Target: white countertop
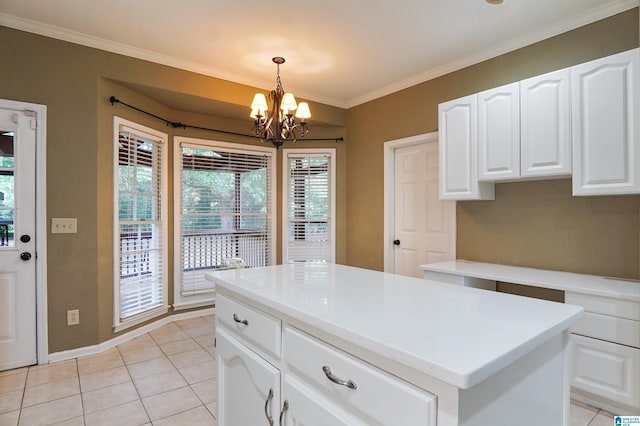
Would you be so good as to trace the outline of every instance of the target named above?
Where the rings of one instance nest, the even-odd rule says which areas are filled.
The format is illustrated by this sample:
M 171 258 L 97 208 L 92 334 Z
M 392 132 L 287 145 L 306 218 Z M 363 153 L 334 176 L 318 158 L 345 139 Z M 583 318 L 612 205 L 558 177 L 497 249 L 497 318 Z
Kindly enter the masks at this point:
M 460 276 L 465 276 L 491 280 L 553 289 L 572 292 L 625 299 L 631 301 L 640 301 L 640 282 L 632 280 L 626 280 L 599 276 L 521 267 L 461 260 L 421 265 L 420 268 L 424 270 Z
M 207 278 L 215 282 L 218 289 L 251 299 L 269 309 L 278 312 L 303 324 L 319 328 L 336 337 L 353 343 L 376 354 L 408 366 L 459 388 L 470 388 L 569 327 L 582 316 L 582 308 L 574 306 L 470 288 L 460 287 L 433 281 L 332 264 L 295 264 L 207 273 Z

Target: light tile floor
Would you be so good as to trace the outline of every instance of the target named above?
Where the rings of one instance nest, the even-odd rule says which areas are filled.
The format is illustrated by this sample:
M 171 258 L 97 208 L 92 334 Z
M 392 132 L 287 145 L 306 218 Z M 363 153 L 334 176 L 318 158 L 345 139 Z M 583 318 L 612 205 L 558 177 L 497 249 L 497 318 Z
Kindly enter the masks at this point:
M 100 354 L 43 365 L 0 372 L 0 426 L 77 425 L 121 425 L 216 425 L 216 373 L 214 339 L 214 315 L 209 315 L 191 319 L 175 321 Z
M 216 425 L 216 373 L 214 339 L 214 315 L 209 315 L 191 319 L 175 321 L 103 353 L 97 355 L 49 364 L 0 372 L 0 426 L 13 426 L 64 425 L 68 426 L 115 425 L 119 426 L 158 425 Z M 613 414 L 572 400 L 571 409 L 571 426 L 613 426 Z

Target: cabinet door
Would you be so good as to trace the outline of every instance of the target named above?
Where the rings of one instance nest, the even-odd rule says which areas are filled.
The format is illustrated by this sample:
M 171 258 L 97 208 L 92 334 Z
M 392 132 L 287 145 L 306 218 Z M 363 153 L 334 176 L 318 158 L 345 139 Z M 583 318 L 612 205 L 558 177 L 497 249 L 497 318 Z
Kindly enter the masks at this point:
M 282 416 L 279 426 L 296 426 L 300 425 L 309 426 L 324 426 L 328 425 L 337 426 L 348 426 L 367 425 L 368 423 L 359 420 L 348 414 L 341 408 L 321 395 L 315 390 L 307 384 L 295 378 L 288 374 L 285 379 L 282 400 L 285 401 L 281 410 Z
M 640 49 L 632 50 L 576 66 L 571 68 L 572 102 L 573 175 L 573 195 L 600 195 L 634 193 L 640 193 L 640 180 L 638 175 L 640 167 L 640 140 L 637 133 L 640 129 Z
M 494 200 L 494 183 L 479 183 L 477 172 L 477 95 L 471 95 L 466 97 L 439 104 L 439 153 L 440 199 L 447 200 L 476 200 L 481 199 Z
M 520 175 L 524 177 L 545 176 L 569 176 L 571 172 L 571 129 L 569 69 L 565 69 L 520 81 L 521 110 L 521 133 L 520 140 L 521 166 Z
M 253 425 L 269 425 L 269 417 L 273 418 L 276 423 L 280 405 L 280 373 L 277 369 L 253 352 L 219 327 L 216 331 L 216 342 L 218 381 L 218 426 Z
M 520 111 L 519 82 L 503 86 L 482 92 L 478 94 L 478 121 L 479 137 L 478 141 L 479 147 L 478 160 L 480 181 L 492 181 L 519 178 L 520 174 Z
M 617 405 L 621 404 L 634 412 L 638 412 L 640 408 L 640 355 L 639 349 L 629 347 L 578 335 L 572 334 L 571 339 L 573 362 L 572 387 L 581 392 L 589 394 L 594 399 L 603 399 Z

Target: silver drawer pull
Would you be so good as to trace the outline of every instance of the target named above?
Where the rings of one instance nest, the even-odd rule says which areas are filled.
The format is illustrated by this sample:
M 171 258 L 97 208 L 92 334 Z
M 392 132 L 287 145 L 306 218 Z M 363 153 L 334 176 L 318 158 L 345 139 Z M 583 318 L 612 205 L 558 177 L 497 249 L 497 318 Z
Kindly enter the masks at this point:
M 356 383 L 351 380 L 347 380 L 341 379 L 333 375 L 329 366 L 323 366 L 322 369 L 328 379 L 337 384 L 345 386 L 351 389 L 357 389 Z
M 269 409 L 270 403 L 274 396 L 273 389 L 270 389 L 265 404 L 264 408 L 264 412 L 270 426 L 273 426 L 273 420 L 272 416 L 269 415 Z
M 289 408 L 289 405 L 288 400 L 285 400 L 283 405 L 282 410 L 279 417 L 279 426 L 284 426 L 283 420 L 285 415 Z
M 244 325 L 247 326 L 249 325 L 248 321 L 245 319 L 240 320 L 240 319 L 236 313 L 234 313 L 233 316 L 233 320 L 236 322 Z

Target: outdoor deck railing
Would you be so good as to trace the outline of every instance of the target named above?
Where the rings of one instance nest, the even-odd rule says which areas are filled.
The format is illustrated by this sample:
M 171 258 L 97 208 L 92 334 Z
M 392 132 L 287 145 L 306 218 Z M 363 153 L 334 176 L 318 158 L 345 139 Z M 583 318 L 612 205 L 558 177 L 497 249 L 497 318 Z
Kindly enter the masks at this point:
M 225 267 L 225 262 L 240 259 L 245 267 L 267 266 L 267 233 L 263 231 L 191 231 L 184 234 L 182 238 L 182 256 L 183 272 L 207 269 L 219 269 Z M 120 239 L 121 267 L 121 278 L 144 275 L 151 273 L 151 233 L 138 235 L 122 235 Z

